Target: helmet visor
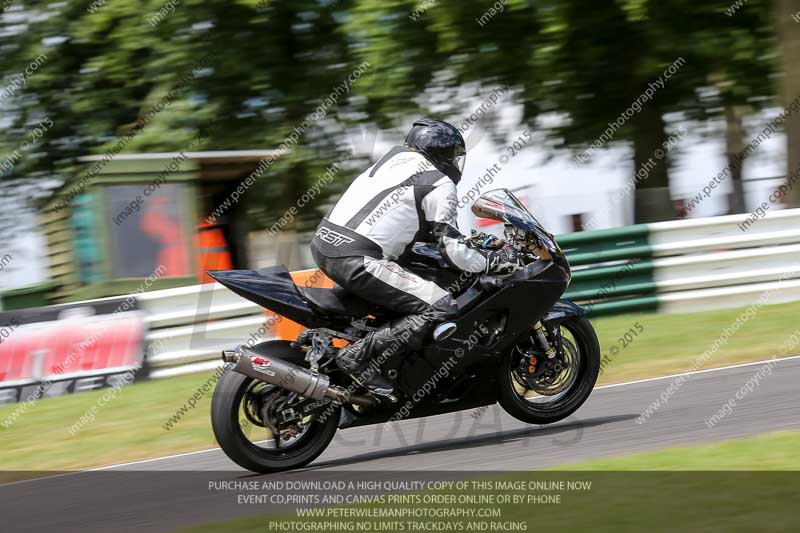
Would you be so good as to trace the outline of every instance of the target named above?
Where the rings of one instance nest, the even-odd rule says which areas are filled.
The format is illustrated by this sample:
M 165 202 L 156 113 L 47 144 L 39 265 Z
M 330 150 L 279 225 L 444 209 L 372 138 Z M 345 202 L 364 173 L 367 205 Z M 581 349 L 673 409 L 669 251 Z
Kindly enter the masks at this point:
M 464 155 L 460 155 L 455 158 L 453 162 L 453 165 L 457 168 L 460 173 L 463 173 L 464 168 L 465 164 L 465 160 L 466 156 Z

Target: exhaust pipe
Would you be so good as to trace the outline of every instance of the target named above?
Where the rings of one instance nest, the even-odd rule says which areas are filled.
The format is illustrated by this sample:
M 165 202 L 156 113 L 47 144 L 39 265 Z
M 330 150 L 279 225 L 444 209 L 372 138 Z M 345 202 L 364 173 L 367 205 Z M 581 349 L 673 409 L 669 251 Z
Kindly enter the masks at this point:
M 235 350 L 223 350 L 222 359 L 227 363 L 234 363 L 233 370 L 237 372 L 260 381 L 277 386 L 305 397 L 317 400 L 330 399 L 340 403 L 351 403 L 366 407 L 371 407 L 376 403 L 370 398 L 351 394 L 345 389 L 331 384 L 328 376 L 309 370 L 272 356 L 266 357 L 255 353 L 242 345 Z

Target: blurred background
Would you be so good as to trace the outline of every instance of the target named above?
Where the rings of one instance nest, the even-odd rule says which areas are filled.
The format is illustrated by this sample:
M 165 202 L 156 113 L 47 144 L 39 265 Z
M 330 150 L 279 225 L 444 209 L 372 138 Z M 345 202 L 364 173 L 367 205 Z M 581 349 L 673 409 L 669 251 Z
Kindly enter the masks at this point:
M 0 290 L 24 290 L 29 303 L 55 303 L 123 293 L 134 287 L 119 281 L 144 278 L 162 263 L 169 269 L 155 287 L 196 284 L 207 265 L 247 267 L 284 263 L 295 269 L 312 266 L 305 248 L 309 230 L 344 186 L 392 145 L 400 144 L 413 119 L 426 114 L 452 121 L 463 131 L 470 149 L 461 194 L 478 184 L 480 192 L 496 187 L 511 188 L 555 234 L 623 226 L 636 223 L 750 212 L 762 203 L 800 164 L 800 115 L 790 112 L 753 146 L 746 147 L 800 95 L 800 0 L 650 1 L 646 0 L 534 1 L 236 0 L 59 1 L 6 0 L 0 20 L 0 129 L 3 253 Z M 772 205 L 773 210 L 798 204 L 800 193 L 795 190 Z M 473 227 L 468 201 L 462 207 L 462 227 Z M 711 194 L 692 200 L 725 170 Z

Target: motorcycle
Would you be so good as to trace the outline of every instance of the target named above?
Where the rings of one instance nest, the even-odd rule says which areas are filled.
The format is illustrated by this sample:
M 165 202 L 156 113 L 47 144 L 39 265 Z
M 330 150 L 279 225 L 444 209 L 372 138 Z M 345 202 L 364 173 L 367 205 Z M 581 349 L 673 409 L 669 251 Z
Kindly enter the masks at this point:
M 432 341 L 413 353 L 393 353 L 391 347 L 371 360 L 371 366 L 394 385 L 394 398 L 373 395 L 337 367 L 334 361 L 339 346 L 357 340 L 396 316 L 336 287 L 331 289 L 297 286 L 284 266 L 253 270 L 209 271 L 210 276 L 237 294 L 307 328 L 294 341 L 273 340 L 222 352 L 228 368 L 217 383 L 212 399 L 211 414 L 214 435 L 226 455 L 241 467 L 261 474 L 298 468 L 309 464 L 327 448 L 337 430 L 478 408 L 498 403 L 514 418 L 530 424 L 550 424 L 568 417 L 586 401 L 594 387 L 600 367 L 600 349 L 594 329 L 580 306 L 560 299 L 572 276 L 568 261 L 554 238 L 509 190 L 499 189 L 484 193 L 471 207 L 476 216 L 504 223 L 504 243 L 515 249 L 526 265 L 510 275 L 494 276 L 453 271 L 432 244 L 417 243 L 402 266 L 451 290 L 459 308 L 458 318 L 435 328 Z

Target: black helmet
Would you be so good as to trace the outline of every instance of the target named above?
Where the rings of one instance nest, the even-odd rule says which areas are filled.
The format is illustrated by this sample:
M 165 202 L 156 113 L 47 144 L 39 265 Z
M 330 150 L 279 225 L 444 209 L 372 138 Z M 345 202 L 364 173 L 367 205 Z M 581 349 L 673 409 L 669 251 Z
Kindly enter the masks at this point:
M 461 178 L 465 160 L 466 150 L 464 139 L 458 129 L 447 122 L 430 119 L 421 119 L 414 122 L 413 126 L 405 140 L 405 146 L 421 152 L 440 171 L 450 177 L 456 185 Z

